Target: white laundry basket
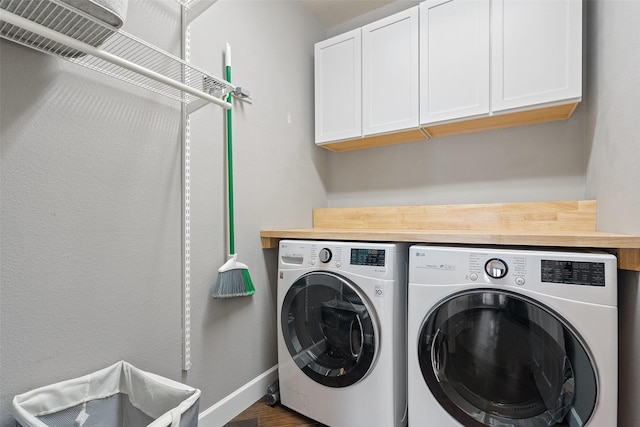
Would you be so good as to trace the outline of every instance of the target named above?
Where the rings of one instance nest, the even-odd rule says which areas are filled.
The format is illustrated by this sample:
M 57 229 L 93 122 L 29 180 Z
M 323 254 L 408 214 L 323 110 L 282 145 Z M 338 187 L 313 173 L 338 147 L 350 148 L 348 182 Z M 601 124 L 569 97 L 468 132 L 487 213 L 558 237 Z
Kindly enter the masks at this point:
M 13 402 L 14 415 L 18 424 L 27 427 L 91 427 L 95 426 L 108 427 L 136 427 L 140 426 L 163 427 L 197 427 L 198 418 L 200 390 L 136 368 L 127 362 L 121 361 L 109 367 L 88 375 L 39 388 L 14 397 Z

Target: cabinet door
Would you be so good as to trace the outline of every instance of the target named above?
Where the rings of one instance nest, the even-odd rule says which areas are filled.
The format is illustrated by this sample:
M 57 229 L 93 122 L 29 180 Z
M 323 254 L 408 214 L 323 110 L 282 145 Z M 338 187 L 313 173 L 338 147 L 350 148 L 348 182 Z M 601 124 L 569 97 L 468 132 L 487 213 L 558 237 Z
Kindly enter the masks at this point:
M 582 77 L 582 0 L 492 0 L 492 111 L 498 111 L 545 103 L 562 102 L 581 98 Z
M 419 102 L 418 53 L 418 5 L 404 11 L 362 27 L 362 112 L 363 136 L 411 128 L 419 125 L 418 106 Z
M 315 45 L 315 137 L 316 143 L 320 143 L 358 137 L 362 136 L 361 91 L 361 30 L 357 29 L 346 33 L 320 42 Z
M 424 124 L 485 114 L 489 114 L 490 88 L 490 27 L 489 0 L 428 0 L 420 4 L 420 122 Z

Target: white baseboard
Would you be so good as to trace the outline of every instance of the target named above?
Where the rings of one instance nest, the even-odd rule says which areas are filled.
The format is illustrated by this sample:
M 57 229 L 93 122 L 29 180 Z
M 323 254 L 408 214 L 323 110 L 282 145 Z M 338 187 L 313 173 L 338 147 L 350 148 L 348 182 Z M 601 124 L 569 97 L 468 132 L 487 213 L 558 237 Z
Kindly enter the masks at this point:
M 276 365 L 238 389 L 218 402 L 204 411 L 200 413 L 198 423 L 199 427 L 222 427 L 231 420 L 262 397 L 266 395 L 268 386 L 278 379 L 277 365 Z

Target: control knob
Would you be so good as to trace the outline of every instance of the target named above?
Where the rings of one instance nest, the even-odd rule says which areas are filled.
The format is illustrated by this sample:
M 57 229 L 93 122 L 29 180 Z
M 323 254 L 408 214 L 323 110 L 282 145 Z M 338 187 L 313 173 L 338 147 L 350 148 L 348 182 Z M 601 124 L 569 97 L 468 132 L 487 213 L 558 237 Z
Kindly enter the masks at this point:
M 505 277 L 508 271 L 507 263 L 502 260 L 497 258 L 494 258 L 487 261 L 485 265 L 485 271 L 489 276 L 493 278 L 498 279 Z
M 332 254 L 331 250 L 327 248 L 324 248 L 320 250 L 319 255 L 319 260 L 323 263 L 328 263 L 332 258 Z

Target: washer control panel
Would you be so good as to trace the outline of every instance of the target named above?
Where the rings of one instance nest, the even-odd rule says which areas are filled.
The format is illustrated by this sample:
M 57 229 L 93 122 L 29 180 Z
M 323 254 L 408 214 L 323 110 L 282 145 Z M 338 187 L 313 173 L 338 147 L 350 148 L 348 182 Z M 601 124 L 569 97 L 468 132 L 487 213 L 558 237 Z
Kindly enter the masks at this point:
M 494 282 L 500 279 L 504 279 L 511 283 L 522 286 L 526 282 L 525 278 L 527 273 L 526 262 L 526 257 L 513 254 L 503 254 L 497 255 L 489 253 L 475 252 L 470 252 L 468 256 L 467 266 L 468 272 L 467 278 L 473 282 L 477 281 L 481 278 L 486 282 Z
M 429 245 L 413 245 L 409 251 L 409 286 L 441 286 L 457 285 L 453 289 L 462 289 L 487 286 L 492 288 L 509 289 L 516 292 L 530 292 L 551 295 L 561 298 L 597 304 L 617 305 L 617 261 L 615 256 L 604 252 L 589 250 L 542 250 L 514 248 L 468 247 Z
M 359 242 L 361 243 L 311 241 L 280 241 L 279 262 L 280 268 L 289 269 L 297 268 L 332 269 L 338 271 L 346 271 L 378 278 L 385 278 L 392 277 L 396 274 L 397 258 L 402 255 L 406 262 L 407 245 Z
M 602 253 L 519 250 L 480 248 L 450 248 L 434 246 L 415 246 L 410 249 L 410 264 L 413 276 L 427 280 L 442 281 L 446 283 L 465 283 L 465 282 L 523 286 L 533 283 L 595 287 L 604 287 L 607 283 L 607 263 L 615 263 L 615 257 Z
M 605 286 L 605 262 L 599 262 L 578 261 L 558 259 L 541 259 L 541 281 L 547 283 L 582 285 L 595 286 Z
M 415 246 L 410 249 L 410 273 L 416 277 L 416 281 L 451 283 L 479 283 L 510 285 L 524 286 L 530 273 L 527 268 L 528 257 L 521 252 L 493 251 L 470 248 L 466 250 L 457 249 L 436 249 L 436 247 L 423 247 Z

